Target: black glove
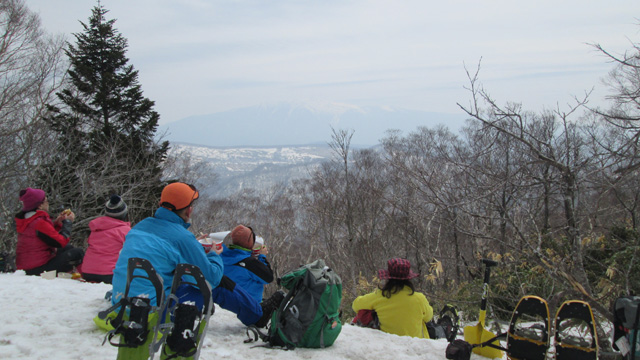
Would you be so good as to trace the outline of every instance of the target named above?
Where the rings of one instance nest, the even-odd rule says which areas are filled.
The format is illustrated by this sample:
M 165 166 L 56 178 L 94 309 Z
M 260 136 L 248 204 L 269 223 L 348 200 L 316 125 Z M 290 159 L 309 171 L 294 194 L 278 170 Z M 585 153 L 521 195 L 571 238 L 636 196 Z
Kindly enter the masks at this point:
M 70 220 L 64 219 L 66 220 L 62 220 L 62 224 L 61 229 L 59 232 L 59 234 L 60 234 L 66 238 L 69 238 L 71 234 L 72 226 L 72 221 Z

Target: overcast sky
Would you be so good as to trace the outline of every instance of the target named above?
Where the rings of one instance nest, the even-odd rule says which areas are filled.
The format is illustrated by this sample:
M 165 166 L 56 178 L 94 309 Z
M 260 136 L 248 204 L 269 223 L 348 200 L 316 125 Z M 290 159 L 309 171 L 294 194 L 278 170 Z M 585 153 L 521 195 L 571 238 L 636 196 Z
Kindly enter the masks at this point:
M 101 0 L 109 19 L 117 19 L 115 26 L 129 42 L 128 57 L 139 73 L 144 95 L 155 102 L 163 124 L 187 117 L 260 104 L 284 101 L 338 102 L 359 105 L 377 105 L 449 113 L 461 113 L 456 103 L 469 103 L 465 67 L 474 70 L 482 57 L 481 80 L 485 88 L 501 103 L 508 101 L 520 102 L 530 110 L 563 106 L 593 87 L 592 104 L 599 104 L 608 91 L 601 82 L 613 65 L 587 43 L 599 43 L 614 53 L 632 49 L 631 41 L 640 42 L 640 0 L 595 1 L 583 0 L 490 1 L 368 0 L 223 0 Z M 96 0 L 26 0 L 28 7 L 40 15 L 44 26 L 50 33 L 70 35 L 83 31 L 79 21 L 87 23 Z

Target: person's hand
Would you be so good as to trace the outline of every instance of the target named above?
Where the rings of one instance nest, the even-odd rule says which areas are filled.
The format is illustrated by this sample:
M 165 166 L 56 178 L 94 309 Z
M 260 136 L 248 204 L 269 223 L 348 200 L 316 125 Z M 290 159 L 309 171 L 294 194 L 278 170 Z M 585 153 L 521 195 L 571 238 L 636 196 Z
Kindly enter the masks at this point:
M 215 243 L 211 249 L 211 251 L 213 251 L 218 255 L 219 255 L 224 251 L 224 247 L 220 247 L 220 249 L 217 249 L 215 245 Z
M 54 221 L 54 224 L 59 225 L 63 222 L 61 221 L 64 220 L 64 215 L 60 214 L 59 214 Z
M 57 217 L 54 222 L 54 223 L 59 224 L 61 224 L 63 220 L 69 220 L 73 222 L 75 219 L 75 214 L 69 209 L 65 209 L 67 210 L 63 210 Z
M 260 249 L 259 254 L 265 255 L 265 257 L 268 253 L 268 250 L 266 245 L 265 245 Z
M 75 221 L 75 213 L 69 210 L 68 212 L 63 215 L 65 218 L 65 220 Z

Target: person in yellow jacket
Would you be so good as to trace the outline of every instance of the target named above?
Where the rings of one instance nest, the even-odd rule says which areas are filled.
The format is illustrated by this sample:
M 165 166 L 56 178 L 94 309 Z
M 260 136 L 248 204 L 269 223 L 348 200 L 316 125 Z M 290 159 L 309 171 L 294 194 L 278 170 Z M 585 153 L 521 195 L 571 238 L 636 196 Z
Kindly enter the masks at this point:
M 373 292 L 356 298 L 351 306 L 357 314 L 360 310 L 374 310 L 377 314 L 380 324 L 380 329 L 385 332 L 402 336 L 408 336 L 420 338 L 430 338 L 425 324 L 433 318 L 433 310 L 424 294 L 415 291 L 414 285 L 411 280 L 419 275 L 411 271 L 411 264 L 407 259 L 394 258 L 387 261 L 388 270 L 380 269 L 377 276 L 382 280 L 387 280 L 383 287 Z

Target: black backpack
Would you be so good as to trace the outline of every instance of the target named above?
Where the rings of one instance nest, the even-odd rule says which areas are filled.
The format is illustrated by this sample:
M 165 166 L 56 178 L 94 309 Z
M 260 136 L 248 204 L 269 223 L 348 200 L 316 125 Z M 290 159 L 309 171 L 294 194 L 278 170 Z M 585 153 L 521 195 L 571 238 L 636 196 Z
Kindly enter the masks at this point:
M 613 347 L 616 350 L 622 351 L 624 355 L 628 354 L 627 359 L 633 360 L 640 357 L 640 337 L 637 332 L 640 328 L 639 320 L 640 312 L 640 296 L 624 296 L 619 298 L 614 302 L 613 309 L 614 320 Z

